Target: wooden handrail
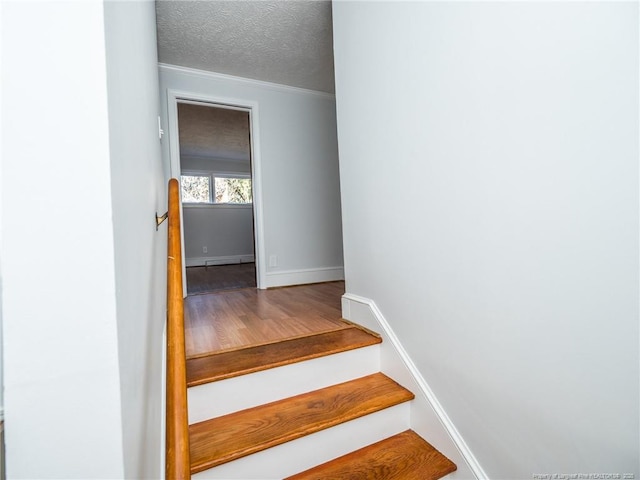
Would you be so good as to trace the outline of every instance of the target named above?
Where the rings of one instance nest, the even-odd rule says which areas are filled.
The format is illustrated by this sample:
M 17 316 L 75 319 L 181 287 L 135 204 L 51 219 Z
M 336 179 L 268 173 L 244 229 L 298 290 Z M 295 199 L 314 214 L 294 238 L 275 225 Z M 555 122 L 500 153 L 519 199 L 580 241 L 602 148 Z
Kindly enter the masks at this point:
M 166 480 L 190 479 L 190 461 L 186 380 L 186 366 L 184 324 L 184 312 L 180 221 L 179 182 L 175 179 L 170 179 L 168 188 L 169 192 L 168 227 L 167 292 L 167 347 L 166 418 Z

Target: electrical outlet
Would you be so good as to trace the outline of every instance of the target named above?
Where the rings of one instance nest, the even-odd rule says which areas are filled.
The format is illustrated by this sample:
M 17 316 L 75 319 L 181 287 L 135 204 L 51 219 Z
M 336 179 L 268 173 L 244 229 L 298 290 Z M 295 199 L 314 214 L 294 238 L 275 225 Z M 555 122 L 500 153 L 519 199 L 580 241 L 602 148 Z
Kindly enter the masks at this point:
M 208 249 L 207 246 L 203 246 L 202 249 L 203 253 L 208 253 Z
M 277 255 L 270 255 L 269 260 L 269 266 L 272 267 L 276 267 L 277 265 Z

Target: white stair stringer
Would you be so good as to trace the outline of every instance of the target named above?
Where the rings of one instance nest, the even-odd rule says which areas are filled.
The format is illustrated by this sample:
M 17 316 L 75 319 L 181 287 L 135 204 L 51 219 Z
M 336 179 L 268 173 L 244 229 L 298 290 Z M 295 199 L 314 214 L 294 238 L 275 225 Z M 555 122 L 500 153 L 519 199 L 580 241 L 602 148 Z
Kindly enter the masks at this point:
M 300 438 L 215 467 L 193 475 L 192 478 L 199 480 L 205 479 L 216 480 L 278 480 L 305 470 L 404 431 L 410 428 L 410 402 L 405 402 Z
M 213 382 L 188 388 L 188 405 L 189 423 L 192 424 L 231 413 L 323 388 L 372 374 L 380 371 L 380 344 L 368 346 L 240 376 Z
M 342 312 L 344 318 L 379 333 L 383 340 L 381 344 L 380 355 L 381 372 L 393 379 L 415 394 L 415 398 L 411 403 L 411 428 L 457 465 L 457 470 L 446 476 L 447 479 L 470 479 L 485 480 L 489 478 L 482 468 L 466 443 L 405 350 L 389 324 L 373 300 L 347 293 L 342 298 Z

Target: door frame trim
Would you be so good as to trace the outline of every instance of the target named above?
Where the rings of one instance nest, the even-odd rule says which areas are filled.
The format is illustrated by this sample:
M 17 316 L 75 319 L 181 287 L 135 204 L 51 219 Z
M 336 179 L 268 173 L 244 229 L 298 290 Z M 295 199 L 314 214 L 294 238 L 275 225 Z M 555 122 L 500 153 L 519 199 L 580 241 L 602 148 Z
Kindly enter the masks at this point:
M 250 100 L 215 96 L 172 89 L 168 89 L 167 94 L 170 164 L 170 176 L 179 179 L 180 175 L 179 133 L 178 126 L 178 103 L 206 104 L 214 107 L 245 111 L 249 112 L 250 129 L 251 169 L 253 204 L 254 241 L 257 288 L 262 289 L 266 288 L 266 259 L 264 241 L 264 221 L 262 195 L 262 177 L 260 149 L 259 107 L 258 102 Z M 186 268 L 184 242 L 184 225 L 181 199 L 180 205 L 181 215 L 181 234 L 183 265 L 183 278 L 186 279 Z M 183 281 L 183 293 L 186 298 L 186 281 Z

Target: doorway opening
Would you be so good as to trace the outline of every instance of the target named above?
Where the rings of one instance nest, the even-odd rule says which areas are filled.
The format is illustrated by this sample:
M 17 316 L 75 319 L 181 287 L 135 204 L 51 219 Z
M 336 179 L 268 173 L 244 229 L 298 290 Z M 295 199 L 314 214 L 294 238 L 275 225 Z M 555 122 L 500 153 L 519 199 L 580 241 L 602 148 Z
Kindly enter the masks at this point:
M 200 294 L 232 289 L 259 287 L 256 265 L 257 239 L 255 225 L 255 187 L 252 148 L 252 134 L 251 109 L 247 108 L 176 98 L 175 111 L 178 158 L 178 164 L 175 169 L 172 148 L 172 174 L 180 179 L 181 191 L 184 275 L 186 295 Z

